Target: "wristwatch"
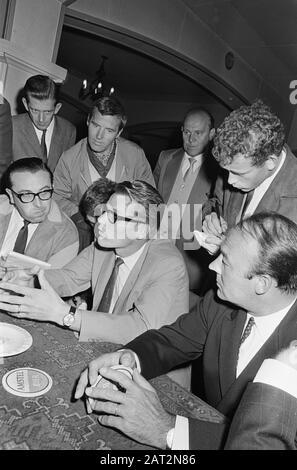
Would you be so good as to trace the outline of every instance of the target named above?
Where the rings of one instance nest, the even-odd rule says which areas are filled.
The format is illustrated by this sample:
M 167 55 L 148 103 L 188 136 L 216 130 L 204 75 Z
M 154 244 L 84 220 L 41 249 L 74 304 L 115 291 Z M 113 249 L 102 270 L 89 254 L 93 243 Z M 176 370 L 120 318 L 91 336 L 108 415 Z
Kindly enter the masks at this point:
M 63 321 L 63 326 L 70 328 L 74 322 L 75 320 L 75 315 L 77 310 L 76 307 L 72 306 L 71 305 L 69 312 L 64 316 Z

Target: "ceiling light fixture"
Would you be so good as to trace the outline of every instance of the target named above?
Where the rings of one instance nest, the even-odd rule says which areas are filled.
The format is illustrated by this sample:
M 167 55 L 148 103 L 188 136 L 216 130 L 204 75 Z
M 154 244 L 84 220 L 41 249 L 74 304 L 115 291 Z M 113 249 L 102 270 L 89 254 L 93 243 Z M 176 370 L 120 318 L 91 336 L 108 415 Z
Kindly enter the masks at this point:
M 114 86 L 110 86 L 108 81 L 106 77 L 105 64 L 106 60 L 108 60 L 107 56 L 102 55 L 102 60 L 99 68 L 96 72 L 95 78 L 90 82 L 86 79 L 83 80 L 79 94 L 79 99 L 84 99 L 88 97 L 88 96 L 94 101 L 103 96 L 109 96 L 114 93 L 115 89 Z

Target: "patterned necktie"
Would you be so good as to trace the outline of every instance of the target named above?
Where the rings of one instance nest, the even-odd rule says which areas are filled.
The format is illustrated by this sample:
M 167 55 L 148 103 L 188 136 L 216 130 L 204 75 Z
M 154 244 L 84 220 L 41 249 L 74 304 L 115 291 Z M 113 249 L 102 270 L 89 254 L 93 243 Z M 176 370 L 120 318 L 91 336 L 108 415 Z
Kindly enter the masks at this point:
M 24 220 L 24 224 L 22 228 L 20 230 L 16 239 L 16 241 L 13 250 L 15 252 L 17 252 L 21 254 L 24 254 L 27 242 L 28 236 L 28 226 L 30 222 Z
M 184 182 L 189 174 L 190 175 L 193 171 L 194 164 L 196 160 L 194 157 L 188 157 L 188 161 L 189 165 L 185 172 L 184 176 L 183 177 Z
M 123 259 L 119 257 L 117 257 L 115 261 L 115 264 L 110 277 L 108 281 L 103 294 L 98 308 L 97 311 L 108 313 L 110 308 L 111 302 L 116 281 L 117 278 L 120 265 L 124 263 Z
M 245 213 L 251 201 L 254 194 L 254 190 L 247 192 L 243 207 L 241 215 L 241 219 L 243 219 L 245 215 Z
M 42 131 L 41 145 L 42 159 L 45 163 L 47 160 L 47 151 L 46 142 L 45 138 L 47 129 L 46 129 Z
M 255 322 L 254 317 L 250 317 L 248 322 L 245 328 L 241 338 L 240 341 L 239 345 L 240 347 L 243 343 L 251 333 L 252 329 L 255 324 Z

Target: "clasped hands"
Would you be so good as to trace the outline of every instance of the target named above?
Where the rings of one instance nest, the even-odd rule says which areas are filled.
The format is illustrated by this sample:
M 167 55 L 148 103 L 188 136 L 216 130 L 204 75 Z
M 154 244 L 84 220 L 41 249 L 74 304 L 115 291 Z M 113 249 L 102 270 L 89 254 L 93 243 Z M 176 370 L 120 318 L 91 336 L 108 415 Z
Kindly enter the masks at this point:
M 165 411 L 158 397 L 156 390 L 141 375 L 137 370 L 134 353 L 129 350 L 122 350 L 114 353 L 104 354 L 90 363 L 87 369 L 83 371 L 78 382 L 75 393 L 76 399 L 86 396 L 93 399 L 87 406 L 88 412 L 94 411 L 101 414 L 97 419 L 102 425 L 116 428 L 134 440 L 158 448 L 166 449 L 166 436 L 169 429 L 173 428 L 175 423 L 175 417 Z M 96 381 L 99 374 L 106 379 L 118 383 L 124 391 L 116 390 L 109 388 L 91 387 Z M 133 369 L 133 379 L 110 367 L 119 364 Z

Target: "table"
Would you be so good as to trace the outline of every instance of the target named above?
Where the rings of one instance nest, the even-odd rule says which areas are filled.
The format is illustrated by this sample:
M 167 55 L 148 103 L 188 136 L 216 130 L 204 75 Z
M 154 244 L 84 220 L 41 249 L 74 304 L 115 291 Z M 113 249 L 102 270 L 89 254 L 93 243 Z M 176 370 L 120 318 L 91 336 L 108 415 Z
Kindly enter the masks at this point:
M 60 328 L 52 324 L 35 322 L 24 320 L 16 320 L 0 312 L 0 322 L 15 324 L 27 330 L 33 336 L 33 344 L 30 349 L 18 355 L 1 359 L 0 370 L 0 450 L 32 449 L 49 450 L 143 450 L 152 448 L 138 443 L 115 430 L 101 426 L 98 422 L 95 414 L 87 415 L 83 400 L 74 401 L 73 396 L 76 382 L 81 372 L 92 359 L 103 353 L 112 351 L 118 348 L 116 344 L 99 342 L 80 343 L 71 331 Z M 156 389 L 164 407 L 170 412 L 214 422 L 224 422 L 224 416 L 201 400 L 184 389 L 165 375 L 152 380 L 152 384 Z M 40 369 L 48 373 L 53 378 L 53 387 L 44 395 L 29 399 L 10 394 L 2 386 L 2 377 L 8 371 L 19 367 L 32 367 Z

